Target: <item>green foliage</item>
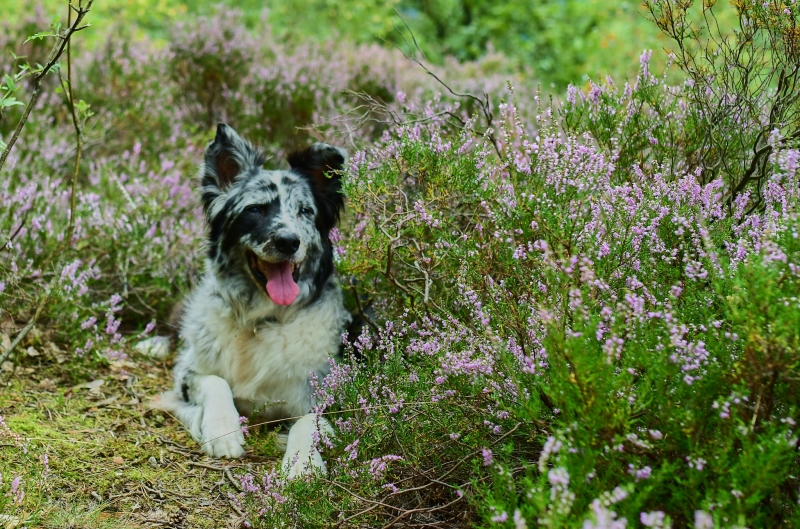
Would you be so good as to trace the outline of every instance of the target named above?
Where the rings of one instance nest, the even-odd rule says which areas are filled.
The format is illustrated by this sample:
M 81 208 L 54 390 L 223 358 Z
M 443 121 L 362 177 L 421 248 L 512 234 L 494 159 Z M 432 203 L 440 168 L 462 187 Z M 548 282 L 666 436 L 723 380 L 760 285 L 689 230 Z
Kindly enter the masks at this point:
M 60 25 L 56 25 L 54 29 L 50 31 L 39 32 L 30 36 L 26 38 L 23 44 L 25 44 L 33 40 L 43 40 L 46 38 L 50 38 L 59 36 L 60 32 Z
M 27 66 L 22 66 L 19 72 L 13 75 L 5 74 L 0 85 L 0 120 L 5 110 L 10 107 L 23 105 L 23 103 L 14 97 L 19 88 L 18 83 L 27 76 Z M 0 141 L 0 152 L 5 149 L 6 144 Z
M 277 0 L 271 4 L 269 16 L 275 31 L 281 36 L 298 41 L 311 37 L 354 39 L 358 42 L 384 41 L 412 53 L 415 39 L 428 58 L 439 64 L 449 56 L 462 60 L 475 60 L 495 49 L 511 59 L 517 68 L 529 71 L 545 85 L 563 89 L 567 84 L 602 78 L 607 75 L 620 79 L 633 74 L 635 61 L 642 49 L 661 49 L 669 43 L 643 16 L 644 10 L 640 3 L 625 1 L 611 5 L 594 0 L 582 0 L 533 2 L 521 0 L 498 2 L 478 0 L 395 1 L 391 2 L 354 2 L 345 8 L 328 0 L 303 0 L 299 3 Z M 722 9 L 723 26 L 736 19 L 728 9 Z M 664 67 L 663 59 L 658 58 L 657 67 Z
M 507 56 L 517 70 L 530 72 L 545 85 L 563 89 L 567 84 L 602 78 L 608 74 L 618 80 L 634 74 L 636 58 L 643 49 L 661 49 L 670 44 L 643 16 L 646 11 L 641 3 L 627 0 L 611 5 L 595 0 L 580 0 L 533 2 L 522 0 L 495 2 L 484 0 L 389 1 L 361 0 L 341 4 L 330 0 L 272 0 L 266 3 L 247 0 L 239 2 L 221 1 L 218 9 L 211 4 L 193 1 L 165 0 L 137 0 L 121 3 L 101 3 L 96 5 L 90 18 L 92 23 L 107 27 L 122 21 L 138 35 L 145 35 L 163 42 L 168 41 L 170 22 L 197 15 L 211 15 L 236 9 L 244 12 L 244 20 L 251 31 L 260 28 L 266 19 L 275 34 L 284 42 L 294 44 L 335 39 L 358 43 L 382 43 L 411 53 L 414 48 L 406 23 L 427 57 L 437 64 L 443 64 L 449 56 L 462 61 L 478 60 L 494 50 Z M 13 21 L 23 13 L 18 2 L 0 0 L 0 6 Z M 736 20 L 735 13 L 724 6 L 718 10 L 722 28 L 730 27 Z M 49 13 L 58 11 L 60 4 L 54 0 L 46 0 L 44 4 Z M 102 40 L 95 35 L 86 35 L 88 45 L 99 46 Z M 660 69 L 665 62 L 659 57 L 654 65 Z

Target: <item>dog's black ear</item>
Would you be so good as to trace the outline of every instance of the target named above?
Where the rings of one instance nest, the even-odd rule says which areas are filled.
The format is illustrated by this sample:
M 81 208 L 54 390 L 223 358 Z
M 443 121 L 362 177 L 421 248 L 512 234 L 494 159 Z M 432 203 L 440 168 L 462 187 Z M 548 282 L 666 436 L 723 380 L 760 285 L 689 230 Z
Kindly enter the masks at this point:
M 344 197 L 341 191 L 342 187 L 342 175 L 347 157 L 347 151 L 324 143 L 316 143 L 306 149 L 291 153 L 288 157 L 288 161 L 293 171 L 307 179 L 314 193 L 319 211 L 318 222 L 320 226 L 326 234 L 336 223 L 344 206 Z
M 207 207 L 214 198 L 231 187 L 235 181 L 237 176 L 247 171 L 261 167 L 265 161 L 265 157 L 248 142 L 242 139 L 235 130 L 224 123 L 220 123 L 217 127 L 215 139 L 210 143 L 206 150 L 202 184 L 203 188 L 203 203 Z

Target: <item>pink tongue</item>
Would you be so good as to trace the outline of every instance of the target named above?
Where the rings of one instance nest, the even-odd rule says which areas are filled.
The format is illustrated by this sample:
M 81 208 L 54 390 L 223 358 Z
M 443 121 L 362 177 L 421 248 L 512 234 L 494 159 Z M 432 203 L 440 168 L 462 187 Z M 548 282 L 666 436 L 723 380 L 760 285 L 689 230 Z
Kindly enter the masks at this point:
M 267 264 L 265 270 L 267 277 L 266 291 L 273 302 L 279 305 L 288 306 L 294 302 L 299 292 L 299 288 L 292 276 L 292 266 L 291 262 L 287 261 L 282 263 Z

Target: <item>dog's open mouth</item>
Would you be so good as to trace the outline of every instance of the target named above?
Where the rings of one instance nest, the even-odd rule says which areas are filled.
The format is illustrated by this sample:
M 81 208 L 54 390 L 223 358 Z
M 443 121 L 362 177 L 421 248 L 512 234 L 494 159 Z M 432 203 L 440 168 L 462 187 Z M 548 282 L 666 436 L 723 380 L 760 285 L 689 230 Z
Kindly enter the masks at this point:
M 248 252 L 248 258 L 252 273 L 259 283 L 265 285 L 265 290 L 272 301 L 279 305 L 287 306 L 292 304 L 299 293 L 297 282 L 299 278 L 300 263 L 293 263 L 289 261 L 285 261 L 274 263 L 259 259 L 254 253 Z

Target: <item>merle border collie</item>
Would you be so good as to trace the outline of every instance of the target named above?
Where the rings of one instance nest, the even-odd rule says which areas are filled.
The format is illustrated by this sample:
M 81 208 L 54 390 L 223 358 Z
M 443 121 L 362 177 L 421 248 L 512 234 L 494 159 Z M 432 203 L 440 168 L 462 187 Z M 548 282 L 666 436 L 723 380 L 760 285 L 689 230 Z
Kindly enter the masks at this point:
M 268 420 L 302 417 L 289 428 L 283 467 L 291 478 L 318 469 L 325 472 L 325 465 L 315 446 L 321 430 L 332 436 L 330 423 L 312 413 L 313 401 L 312 377 L 321 380 L 330 370 L 330 357 L 341 351 L 342 335 L 353 319 L 344 306 L 342 292 L 334 275 L 333 256 L 329 233 L 338 220 L 345 201 L 341 191 L 341 175 L 347 152 L 320 142 L 288 157 L 290 170 L 264 170 L 265 157 L 227 125 L 219 123 L 214 141 L 208 145 L 201 169 L 202 203 L 208 227 L 206 274 L 184 304 L 179 331 L 183 342 L 174 371 L 175 388 L 154 402 L 154 406 L 171 412 L 184 424 L 209 456 L 234 458 L 243 455 L 245 442 L 238 418 L 267 406 L 258 416 Z

